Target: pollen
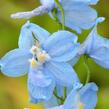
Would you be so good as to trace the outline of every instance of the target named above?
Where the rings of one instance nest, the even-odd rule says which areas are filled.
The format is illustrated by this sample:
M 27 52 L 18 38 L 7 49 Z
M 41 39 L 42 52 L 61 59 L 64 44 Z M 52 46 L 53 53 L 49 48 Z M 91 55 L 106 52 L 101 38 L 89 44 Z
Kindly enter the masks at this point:
M 37 66 L 38 66 L 38 62 L 33 58 L 29 60 L 31 67 L 33 67 L 33 68 Z
M 83 104 L 80 102 L 78 106 L 78 109 L 84 109 Z
M 42 62 L 46 61 L 47 57 L 47 54 L 41 53 L 43 54 L 39 54 L 37 55 L 38 61 Z

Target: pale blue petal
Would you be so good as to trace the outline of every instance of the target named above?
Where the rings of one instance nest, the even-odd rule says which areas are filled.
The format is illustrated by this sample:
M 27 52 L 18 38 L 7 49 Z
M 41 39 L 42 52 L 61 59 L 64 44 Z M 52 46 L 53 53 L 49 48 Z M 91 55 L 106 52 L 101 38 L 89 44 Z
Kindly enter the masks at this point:
M 54 0 L 40 0 L 41 4 L 46 5 L 54 4 Z
M 94 28 L 91 32 L 86 40 L 83 44 L 81 49 L 80 52 L 79 50 L 80 54 L 85 54 L 85 53 L 89 55 L 92 59 L 94 59 L 95 62 L 105 68 L 109 69 L 109 39 L 105 38 L 101 36 L 97 33 L 97 28 L 96 30 L 97 23 Z M 103 18 L 99 18 L 97 21 L 98 24 L 100 22 L 103 21 Z
M 35 98 L 33 99 L 49 100 L 52 96 L 55 85 L 54 79 L 49 75 L 47 75 L 48 71 L 45 69 L 30 69 L 30 71 L 28 77 L 28 89 L 31 96 Z
M 67 97 L 64 104 L 63 108 L 66 109 L 77 109 L 78 104 L 77 103 L 77 97 L 78 91 L 76 90 L 72 90 L 72 91 Z
M 67 5 L 66 4 L 64 8 L 65 12 L 65 25 L 70 28 L 73 28 L 71 29 L 78 31 L 76 32 L 81 33 L 81 29 L 88 29 L 92 27 L 95 23 L 95 21 L 97 17 L 97 12 L 93 9 L 87 5 L 80 3 L 76 3 L 72 1 L 72 2 Z M 60 20 L 61 22 L 62 20 L 62 18 L 61 13 L 62 12 L 58 11 L 57 15 Z
M 90 54 L 90 53 L 92 49 L 92 45 L 93 45 L 96 38 L 96 36 L 98 36 L 96 28 L 97 24 L 104 21 L 105 19 L 102 17 L 100 17 L 96 20 L 94 28 L 92 30 L 85 41 L 83 43 L 80 48 L 79 53 L 79 55 L 81 55 L 85 53 Z M 97 39 L 98 39 L 98 38 L 97 37 Z
M 19 48 L 28 49 L 29 49 L 33 46 L 34 42 L 34 39 L 32 33 L 28 28 L 28 27 L 30 23 L 28 22 L 24 25 L 23 26 L 21 29 L 19 40 L 19 44 L 18 42 L 19 46 Z
M 73 89 L 72 87 L 73 90 L 77 90 L 81 88 L 82 88 L 83 84 L 79 82 L 75 82 L 73 85 Z
M 48 68 L 49 71 L 50 69 L 50 71 L 54 77 L 58 85 L 59 84 L 63 86 L 72 86 L 75 82 L 79 82 L 78 76 L 77 75 L 73 69 L 70 65 L 66 63 L 53 62 L 49 62 L 45 64 L 46 68 Z
M 16 49 L 14 50 L 13 50 L 9 52 L 2 58 L 0 63 L 1 65 L 1 69 L 2 73 L 8 76 L 12 77 L 16 77 L 24 75 L 28 72 L 29 66 L 29 61 L 28 61 L 30 57 L 31 59 L 31 54 L 29 53 L 30 52 L 24 49 Z
M 30 95 L 30 97 L 29 102 L 35 104 L 37 104 L 41 102 L 42 101 L 44 101 L 40 99 L 36 99 Z
M 77 88 L 77 90 L 81 88 L 83 85 L 82 83 L 81 85 L 81 83 L 77 81 L 78 82 L 75 82 L 72 86 L 68 87 L 66 87 L 67 91 L 67 95 L 69 95 L 69 94 L 72 90 L 76 90 Z M 60 85 L 56 85 L 57 92 L 58 96 L 63 97 L 64 95 L 64 87 Z
M 53 0 L 40 0 L 40 1 L 43 6 L 50 7 L 48 8 L 52 10 L 53 9 L 55 5 L 55 1 Z
M 64 87 L 60 85 L 57 83 L 56 88 L 57 94 L 59 97 L 63 97 L 64 93 Z
M 37 25 L 33 23 L 29 23 L 27 27 L 32 33 L 34 36 L 35 38 L 36 36 L 36 38 L 39 42 L 41 44 L 45 42 L 46 39 L 47 41 L 47 39 L 50 35 L 50 33 L 46 30 Z
M 28 19 L 35 16 L 39 16 L 43 14 L 48 13 L 50 11 L 52 11 L 50 10 L 54 7 L 50 6 L 48 7 L 46 6 L 42 5 L 36 8 L 31 11 L 23 12 L 19 12 L 11 15 L 11 18 L 17 19 L 18 18 L 23 18 Z
M 76 0 L 78 1 L 82 1 L 87 4 L 90 5 L 96 5 L 97 4 L 99 0 Z
M 77 90 L 81 88 L 82 88 L 83 84 L 79 82 L 75 82 L 72 87 L 68 87 L 67 90 L 67 94 L 68 96 L 70 92 L 71 93 L 72 90 Z
M 93 36 L 92 38 L 91 32 L 89 35 L 83 43 L 82 43 L 79 51 L 78 54 L 80 56 L 84 54 L 90 54 L 90 52 L 92 45 L 93 41 L 92 43 Z
M 62 5 L 67 7 L 69 4 L 69 7 L 72 3 L 79 4 L 92 5 L 96 5 L 97 4 L 99 0 L 69 0 L 69 2 L 66 0 L 62 0 Z
M 93 38 L 94 38 L 94 36 L 96 36 L 97 35 L 97 30 L 96 30 L 96 27 L 98 23 L 100 23 L 103 22 L 105 19 L 104 17 L 99 17 L 99 18 L 97 18 L 96 22 L 95 22 L 95 25 L 91 32 L 89 34 L 85 41 L 82 43 L 79 52 L 78 52 L 78 56 L 80 56 L 86 53 L 86 54 L 90 54 L 90 52 L 92 48 L 93 42 L 94 41 Z M 96 34 L 96 35 L 95 34 Z M 93 36 L 94 35 L 94 36 Z
M 51 108 L 59 105 L 56 97 L 54 95 L 50 100 L 46 101 L 43 102 L 44 107 L 47 108 Z
M 73 42 L 71 43 L 76 43 L 78 39 L 76 35 L 68 31 L 61 31 L 63 30 L 56 32 L 51 35 L 46 41 L 44 44 L 44 48 L 48 50 L 48 49 L 53 47 L 56 43 L 57 42 L 61 44 L 62 42 L 63 41 L 67 43 Z
M 60 31 L 55 33 L 50 37 L 49 37 L 45 43 L 44 42 L 43 47 L 48 53 L 52 58 L 53 61 L 61 62 L 63 61 L 65 62 L 71 60 L 77 53 L 79 48 L 79 44 L 77 42 L 77 36 L 67 31 Z
M 95 109 L 95 108 L 97 101 L 97 94 L 98 88 L 96 84 L 94 83 L 89 83 L 85 85 L 85 86 L 78 90 L 73 89 L 72 91 L 68 96 L 64 104 L 64 109 L 78 109 L 79 102 L 80 103 L 82 103 L 84 108 L 85 109 Z
M 104 68 L 108 68 L 109 70 L 109 39 L 107 39 L 99 35 L 95 32 L 91 34 L 94 36 L 93 37 L 92 42 L 93 40 L 93 44 L 90 52 L 90 57 L 93 58 L 96 63 L 104 67 Z
M 49 108 L 46 109 L 64 109 L 63 106 L 63 105 L 60 106 Z
M 95 109 L 95 107 L 97 103 L 97 94 L 98 88 L 96 84 L 94 83 L 90 83 L 86 85 L 79 91 L 79 93 L 81 102 L 83 103 L 84 109 Z M 90 103 L 90 101 L 91 101 L 91 102 Z
M 53 53 L 52 61 L 60 62 L 64 62 L 72 60 L 73 58 L 74 59 L 74 58 L 77 54 L 79 50 L 80 44 L 76 44 L 72 45 L 74 44 L 68 44 L 70 45 L 65 45 L 57 49 L 57 51 L 55 51 L 54 55 Z M 51 52 L 51 54 L 52 54 L 52 53 Z M 74 61 L 74 60 L 73 60 L 73 61 Z
M 80 57 L 76 55 L 72 60 L 68 61 L 68 62 L 71 66 L 75 66 L 75 64 L 79 61 Z

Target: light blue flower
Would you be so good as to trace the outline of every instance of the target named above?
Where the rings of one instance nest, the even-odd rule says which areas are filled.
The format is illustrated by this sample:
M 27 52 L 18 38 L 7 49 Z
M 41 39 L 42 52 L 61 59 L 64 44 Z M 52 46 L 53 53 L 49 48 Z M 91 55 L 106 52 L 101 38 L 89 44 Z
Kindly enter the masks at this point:
M 79 53 L 81 54 L 79 55 L 84 54 L 86 54 L 91 58 L 98 64 L 105 68 L 109 69 L 109 39 L 105 38 L 104 37 L 99 35 L 97 32 L 97 25 L 98 23 L 103 21 L 105 19 L 103 18 L 99 18 L 97 21 L 97 23 L 91 32 L 88 37 L 82 45 L 82 46 Z
M 73 70 L 71 65 L 67 63 L 70 60 L 75 57 L 77 53 L 80 46 L 80 45 L 77 41 L 77 36 L 67 31 L 60 31 L 56 32 L 51 35 L 50 34 L 50 33 L 45 30 L 37 25 L 28 22 L 22 27 L 19 42 L 19 48 L 13 50 L 6 54 L 0 61 L 1 71 L 6 75 L 12 77 L 18 77 L 24 75 L 28 72 L 28 87 L 30 95 L 30 101 L 34 103 L 36 103 L 43 100 L 47 100 L 50 99 L 53 93 L 54 88 L 57 83 L 62 86 L 71 86 L 75 83 L 80 81 L 79 80 L 74 70 Z
M 65 109 L 94 109 L 96 105 L 97 101 L 97 94 L 98 88 L 96 84 L 94 83 L 89 83 L 85 85 L 85 86 L 78 90 L 73 90 L 69 95 L 67 98 L 63 107 Z
M 66 0 L 62 0 L 62 3 L 61 3 L 64 9 L 65 13 L 65 25 L 70 28 L 73 28 L 71 29 L 78 31 L 76 32 L 81 33 L 81 29 L 88 29 L 92 27 L 97 17 L 97 14 L 95 10 L 90 7 L 90 5 L 94 5 L 99 1 L 97 0 L 68 0 L 70 1 Z M 61 13 L 58 9 L 57 15 L 61 22 L 62 17 L 61 19 Z
M 49 108 L 50 108 L 54 107 L 59 106 L 60 103 L 54 95 L 49 101 L 47 101 L 43 102 L 44 107 L 48 109 Z M 84 85 L 80 83 L 75 83 L 75 85 L 74 83 L 72 87 L 67 87 L 66 90 L 66 95 L 67 97 L 71 91 L 74 90 L 80 89 L 80 88 Z M 58 85 L 56 88 L 57 88 L 56 92 L 57 90 L 57 95 L 62 98 L 66 96 L 64 94 L 65 94 L 64 90 L 65 92 L 64 87 Z M 61 105 L 61 107 L 62 107 L 62 106 Z
M 65 103 L 63 105 L 52 108 L 48 108 L 51 109 L 95 109 L 97 102 L 97 94 L 98 88 L 96 84 L 94 83 L 89 83 L 87 84 L 83 87 L 81 89 L 73 90 L 72 91 L 68 96 L 66 99 Z
M 66 0 L 60 0 L 61 5 L 62 5 L 65 12 L 65 25 L 70 28 L 73 28 L 71 29 L 78 31 L 76 32 L 81 33 L 81 29 L 87 29 L 91 28 L 94 24 L 97 17 L 97 13 L 94 9 L 90 7 L 90 5 L 94 5 L 97 4 L 98 0 L 68 0 L 70 1 Z M 23 12 L 15 14 L 12 15 L 12 18 L 32 18 L 30 17 L 41 15 L 45 13 L 51 13 L 51 11 L 55 8 L 57 8 L 57 14 L 56 14 L 60 21 L 61 23 L 62 19 L 61 12 L 56 5 L 54 0 L 40 0 L 40 1 L 42 5 L 35 9 L 29 12 Z M 50 14 L 52 18 L 53 18 L 52 14 Z

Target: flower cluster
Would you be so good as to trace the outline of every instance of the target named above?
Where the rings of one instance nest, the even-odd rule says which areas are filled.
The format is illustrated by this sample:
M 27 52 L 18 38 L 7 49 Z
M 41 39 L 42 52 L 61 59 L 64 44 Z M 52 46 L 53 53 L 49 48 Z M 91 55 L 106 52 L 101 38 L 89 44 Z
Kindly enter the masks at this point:
M 22 76 L 26 74 L 28 75 L 28 90 L 30 97 L 30 103 L 37 103 L 42 102 L 47 109 L 95 109 L 97 101 L 97 97 L 98 87 L 94 82 L 90 82 L 90 73 L 87 62 L 89 58 L 92 58 L 96 63 L 105 68 L 109 69 L 109 40 L 97 34 L 97 26 L 99 23 L 104 21 L 104 17 L 98 17 L 96 11 L 90 6 L 97 4 L 98 0 L 40 0 L 41 6 L 31 11 L 27 12 L 16 13 L 11 15 L 12 18 L 26 18 L 28 19 L 34 16 L 41 15 L 45 13 L 48 13 L 52 19 L 56 20 L 57 23 L 61 24 L 63 30 L 60 30 L 51 34 L 48 31 L 37 25 L 28 21 L 22 26 L 19 38 L 18 46 L 19 47 L 9 52 L 3 57 L 0 60 L 0 68 L 3 74 L 10 77 L 17 77 Z M 81 56 L 84 56 L 84 60 L 88 71 L 87 79 L 85 84 L 81 83 L 76 72 L 72 66 L 74 66 Z M 64 28 L 74 29 L 79 35 L 83 29 L 87 29 L 92 28 L 92 29 L 85 41 L 81 45 L 78 41 L 78 36 L 72 32 L 71 32 Z

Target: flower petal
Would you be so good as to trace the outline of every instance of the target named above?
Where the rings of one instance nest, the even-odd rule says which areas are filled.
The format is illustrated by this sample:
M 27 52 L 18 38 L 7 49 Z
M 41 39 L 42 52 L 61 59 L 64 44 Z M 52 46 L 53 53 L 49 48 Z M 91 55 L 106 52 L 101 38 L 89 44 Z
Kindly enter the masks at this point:
M 62 104 L 61 106 L 60 104 L 60 106 L 49 108 L 46 109 L 64 109 Z
M 32 97 L 34 97 L 34 99 L 41 100 L 49 100 L 52 96 L 55 85 L 54 79 L 49 75 L 45 74 L 49 72 L 45 69 L 30 69 L 30 71 L 28 77 L 28 86 L 29 92 Z
M 74 44 L 76 45 L 70 44 L 68 45 L 64 45 L 64 46 L 57 49 L 57 51 L 55 51 L 54 55 L 53 53 L 54 58 L 53 56 L 52 61 L 61 62 L 71 61 L 69 60 L 73 59 L 74 59 L 74 58 L 77 54 L 79 50 L 80 44 Z M 51 52 L 51 54 L 52 54 L 52 53 Z M 75 60 L 73 60 L 73 61 L 74 61 Z
M 56 88 L 57 95 L 60 97 L 63 97 L 64 93 L 64 87 L 60 85 L 57 83 Z
M 65 108 L 63 109 L 77 109 L 80 103 L 80 106 L 82 104 L 83 105 L 83 109 L 94 109 L 96 105 L 97 101 L 97 94 L 98 88 L 96 84 L 94 83 L 89 83 L 85 85 L 85 86 L 78 90 L 73 89 L 69 95 L 68 96 L 65 102 L 63 107 Z
M 54 8 L 55 4 L 55 1 L 53 0 L 40 0 L 41 4 L 44 6 L 48 7 L 50 11 Z
M 97 94 L 98 88 L 96 84 L 94 83 L 90 83 L 86 85 L 79 91 L 79 93 L 81 102 L 83 103 L 84 109 L 94 109 L 96 105 L 97 101 Z M 90 103 L 90 101 L 91 101 L 91 102 Z
M 28 21 L 21 29 L 21 31 L 18 44 L 19 44 L 19 48 L 28 49 L 30 49 L 33 45 L 34 43 L 34 39 L 32 33 L 28 28 L 28 27 L 30 23 Z
M 9 52 L 2 58 L 0 63 L 1 65 L 1 70 L 3 73 L 4 74 L 11 77 L 16 77 L 21 76 L 26 74 L 24 73 L 27 73 L 29 68 L 29 64 L 28 59 L 31 58 L 31 55 L 27 50 L 23 49 L 17 49 L 13 50 Z
M 96 40 L 96 36 L 98 36 L 96 28 L 98 23 L 102 22 L 106 19 L 103 17 L 99 17 L 96 21 L 94 27 L 90 33 L 87 38 L 83 43 L 81 46 L 79 54 L 80 54 L 80 55 L 85 53 L 90 54 L 90 52 L 92 49 L 92 45 L 95 45 L 92 43 Z M 98 38 L 97 37 L 97 39 L 98 39 Z
M 45 108 L 49 108 L 54 107 L 59 105 L 56 97 L 54 95 L 50 100 L 46 101 L 43 102 L 43 104 Z
M 69 2 L 66 1 L 68 0 L 62 0 L 62 5 L 66 6 L 67 8 L 68 4 L 70 6 L 72 2 L 76 4 L 80 4 L 91 5 L 96 5 L 97 4 L 99 0 L 69 0 Z
M 77 53 L 79 48 L 79 44 L 75 42 L 77 42 L 77 36 L 67 31 L 60 31 L 55 33 L 50 37 L 49 37 L 45 43 L 43 45 L 44 48 L 52 58 L 52 60 L 59 62 L 65 61 L 64 62 L 71 60 Z
M 93 43 L 92 48 L 90 52 L 90 57 L 93 58 L 96 63 L 104 67 L 105 68 L 109 69 L 109 39 L 107 39 L 95 33 L 91 34 L 93 35 L 93 41 L 92 39 Z
M 58 85 L 59 84 L 63 86 L 72 86 L 75 82 L 79 82 L 79 80 L 76 73 L 75 72 L 69 64 L 65 63 L 51 62 L 49 62 L 45 64 L 46 67 L 51 73 L 55 79 Z
M 71 60 L 67 62 L 72 66 L 76 66 L 74 65 L 79 61 L 80 57 L 80 56 L 77 55 Z
M 69 95 L 69 93 L 73 90 L 79 89 L 84 85 L 82 84 L 81 83 L 77 81 L 78 82 L 75 82 L 72 86 L 68 87 L 66 87 L 66 90 L 67 95 Z M 65 87 L 64 87 L 60 85 L 56 85 L 57 93 L 58 96 L 63 97 L 64 95 L 64 89 Z
M 35 16 L 39 16 L 45 13 L 47 13 L 52 10 L 50 9 L 53 7 L 49 7 L 42 5 L 36 8 L 31 11 L 23 12 L 19 12 L 11 15 L 11 18 L 17 19 L 18 18 L 23 18 L 28 19 Z
M 94 59 L 95 62 L 105 68 L 109 69 L 109 56 L 108 58 L 109 54 L 109 39 L 105 38 L 101 36 L 97 33 L 97 27 L 96 27 L 99 22 L 103 21 L 103 18 L 98 18 L 97 23 L 91 32 L 88 37 L 82 45 L 81 50 L 79 51 L 80 53 L 78 54 L 85 54 L 85 53 L 89 55 L 92 59 Z
M 97 16 L 97 12 L 92 8 L 89 6 L 85 4 L 84 3 L 71 1 L 71 2 L 65 4 L 67 5 L 63 5 L 63 7 L 65 11 L 65 24 L 66 26 L 75 30 L 79 33 L 81 33 L 81 29 L 87 29 L 91 28 L 94 24 L 96 20 Z M 57 15 L 61 22 L 62 22 L 62 18 L 61 13 L 62 12 L 58 11 Z
M 33 23 L 28 23 L 28 25 L 26 25 L 26 27 L 34 36 L 39 42 L 41 45 L 50 35 L 50 33 L 44 29 L 37 25 Z
M 64 104 L 63 108 L 66 109 L 77 109 L 77 104 L 78 106 L 77 102 L 77 99 L 76 99 L 78 91 L 77 93 L 77 90 L 72 90 L 71 92 L 67 97 Z
M 43 100 L 39 99 L 36 99 L 30 95 L 29 103 L 30 102 L 34 104 L 37 104 L 41 102 Z

